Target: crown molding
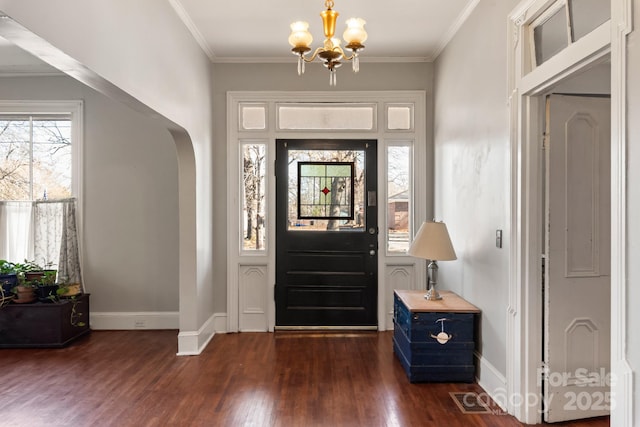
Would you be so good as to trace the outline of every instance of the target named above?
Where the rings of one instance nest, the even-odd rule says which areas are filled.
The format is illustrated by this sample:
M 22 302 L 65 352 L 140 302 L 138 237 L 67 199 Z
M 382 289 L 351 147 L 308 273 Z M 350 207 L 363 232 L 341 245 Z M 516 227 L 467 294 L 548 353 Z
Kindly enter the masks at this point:
M 180 0 L 168 0 L 173 9 L 192 35 L 200 47 L 207 56 L 211 62 L 216 62 L 218 60 L 213 52 L 210 48 L 205 38 L 199 30 L 186 11 Z
M 217 57 L 212 63 L 246 64 L 292 63 L 295 64 L 296 60 L 292 55 L 291 57 Z M 360 57 L 360 63 L 419 63 L 432 62 L 428 57 Z
M 450 28 L 444 34 L 431 57 L 428 58 L 428 62 L 434 62 L 440 54 L 445 48 L 469 17 L 478 4 L 479 4 L 480 0 L 470 0 L 467 5 L 458 16 Z

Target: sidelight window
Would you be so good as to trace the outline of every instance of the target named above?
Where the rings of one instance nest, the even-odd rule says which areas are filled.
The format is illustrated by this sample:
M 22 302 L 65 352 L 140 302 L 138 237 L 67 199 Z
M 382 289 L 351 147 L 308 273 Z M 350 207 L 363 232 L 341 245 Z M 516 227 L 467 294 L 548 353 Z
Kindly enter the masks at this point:
M 388 146 L 387 151 L 387 249 L 388 253 L 404 253 L 408 250 L 410 239 L 410 230 L 412 205 L 411 178 L 411 160 L 412 146 L 408 143 L 399 143 Z
M 242 200 L 243 214 L 243 250 L 256 251 L 265 249 L 266 235 L 266 220 L 265 216 L 266 208 L 266 144 L 262 143 L 242 143 L 242 174 L 243 184 L 242 188 L 243 194 Z

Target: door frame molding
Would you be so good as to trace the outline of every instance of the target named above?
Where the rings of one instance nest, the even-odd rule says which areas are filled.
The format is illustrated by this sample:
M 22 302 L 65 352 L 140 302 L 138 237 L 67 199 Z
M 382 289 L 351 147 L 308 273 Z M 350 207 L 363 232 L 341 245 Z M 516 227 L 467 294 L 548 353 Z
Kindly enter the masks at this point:
M 626 37 L 632 30 L 632 0 L 611 0 L 611 20 L 532 71 L 526 70 L 528 50 L 526 44 L 528 25 L 554 2 L 550 0 L 523 0 L 508 17 L 510 48 L 508 54 L 511 157 L 510 166 L 511 228 L 513 232 L 510 259 L 510 281 L 507 314 L 507 411 L 523 423 L 541 423 L 539 370 L 541 361 L 540 351 L 542 343 L 541 306 L 541 271 L 540 264 L 542 223 L 540 165 L 541 157 L 538 143 L 542 132 L 539 116 L 542 110 L 538 96 L 561 80 L 610 55 L 611 69 L 611 266 L 611 374 L 616 380 L 612 386 L 613 397 L 615 404 L 611 411 L 612 425 L 632 425 L 633 394 L 632 371 L 626 357 L 626 144 Z
M 226 331 L 273 331 L 275 326 L 275 302 L 274 298 L 275 268 L 275 190 L 274 164 L 276 139 L 377 139 L 378 160 L 378 201 L 387 200 L 386 187 L 386 148 L 400 141 L 412 141 L 413 150 L 412 167 L 413 178 L 412 187 L 413 203 L 411 233 L 433 213 L 433 153 L 432 132 L 426 132 L 433 127 L 432 96 L 427 103 L 427 92 L 423 90 L 402 91 L 364 91 L 326 92 L 270 91 L 232 91 L 227 93 L 227 249 L 227 294 Z M 267 249 L 255 254 L 241 253 L 239 236 L 242 225 L 239 220 L 241 194 L 240 181 L 240 140 L 267 144 L 267 217 L 266 221 Z M 372 130 L 313 131 L 277 130 L 276 105 L 284 103 L 328 103 L 376 105 L 376 116 Z M 395 278 L 407 274 L 400 283 L 407 289 L 424 288 L 426 281 L 426 269 L 424 261 L 401 253 L 386 253 L 386 226 L 387 214 L 386 203 L 378 202 L 379 235 L 378 274 L 378 330 L 392 329 L 393 289 L 386 289 L 391 286 L 399 287 Z M 240 130 L 240 106 L 244 103 L 265 106 L 267 113 L 265 130 Z M 414 105 L 411 130 L 386 130 L 387 115 L 385 105 Z M 256 293 L 252 296 L 241 283 L 240 270 L 246 272 Z M 249 325 L 243 324 L 245 315 L 259 320 Z M 239 309 L 248 295 L 253 306 Z

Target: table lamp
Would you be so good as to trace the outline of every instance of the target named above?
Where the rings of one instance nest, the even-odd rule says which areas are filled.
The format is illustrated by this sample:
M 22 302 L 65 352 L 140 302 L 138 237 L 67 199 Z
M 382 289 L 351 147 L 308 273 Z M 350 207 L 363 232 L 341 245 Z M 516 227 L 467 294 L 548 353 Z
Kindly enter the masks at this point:
M 427 267 L 429 288 L 425 296 L 426 300 L 438 300 L 442 298 L 436 290 L 438 270 L 437 261 L 455 260 L 457 258 L 448 233 L 446 225 L 444 222 L 427 221 L 422 224 L 410 246 L 407 253 L 412 256 L 429 260 L 430 262 Z

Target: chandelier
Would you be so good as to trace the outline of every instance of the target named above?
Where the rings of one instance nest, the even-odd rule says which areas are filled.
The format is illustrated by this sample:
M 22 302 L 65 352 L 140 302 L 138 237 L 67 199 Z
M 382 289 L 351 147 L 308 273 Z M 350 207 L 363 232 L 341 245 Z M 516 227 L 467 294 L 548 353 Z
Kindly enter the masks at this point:
M 356 74 L 359 70 L 359 51 L 365 48 L 363 44 L 367 38 L 367 34 L 364 29 L 365 21 L 359 18 L 351 18 L 346 21 L 347 28 L 343 34 L 344 41 L 348 44 L 344 47 L 352 52 L 351 56 L 347 55 L 340 45 L 341 39 L 334 37 L 337 18 L 340 14 L 333 10 L 334 0 L 325 0 L 326 10 L 320 13 L 322 19 L 325 38 L 323 46 L 317 48 L 311 57 L 305 55 L 311 51 L 312 35 L 308 30 L 309 24 L 303 21 L 298 21 L 291 24 L 291 33 L 288 39 L 293 54 L 298 55 L 298 75 L 302 75 L 305 70 L 305 63 L 319 58 L 330 73 L 330 78 L 329 82 L 331 86 L 336 86 L 336 69 L 341 66 L 340 60 L 352 61 L 353 70 Z

